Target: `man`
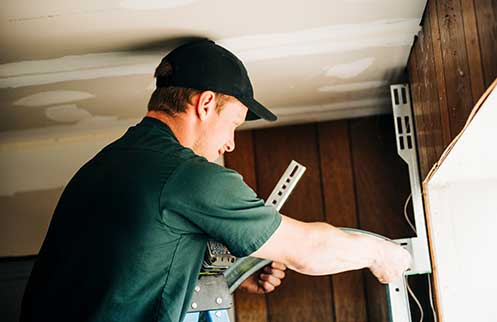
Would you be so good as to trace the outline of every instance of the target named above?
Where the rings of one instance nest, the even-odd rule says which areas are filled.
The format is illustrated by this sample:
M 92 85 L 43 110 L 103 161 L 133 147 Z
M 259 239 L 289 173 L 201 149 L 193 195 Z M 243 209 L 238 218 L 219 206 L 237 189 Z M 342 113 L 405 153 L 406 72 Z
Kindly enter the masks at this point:
M 400 277 L 408 265 L 410 257 L 407 252 L 397 245 L 364 236 L 348 234 L 325 223 L 303 223 L 280 214 L 272 207 L 268 206 L 244 183 L 240 174 L 212 163 L 222 154 L 235 150 L 234 130 L 245 121 L 261 118 L 272 121 L 277 117 L 253 98 L 252 87 L 243 64 L 230 52 L 207 39 L 180 46 L 166 56 L 156 70 L 157 88 L 149 101 L 149 112 L 139 124 L 129 129 L 125 135 L 105 148 L 79 170 L 69 183 L 59 201 L 23 298 L 22 321 L 181 321 L 186 313 L 198 275 L 208 239 L 215 239 L 225 244 L 235 256 L 254 256 L 275 261 L 263 273 L 250 278 L 242 287 L 252 292 L 263 293 L 272 291 L 284 276 L 285 266 L 304 274 L 320 275 L 367 267 L 384 283 Z

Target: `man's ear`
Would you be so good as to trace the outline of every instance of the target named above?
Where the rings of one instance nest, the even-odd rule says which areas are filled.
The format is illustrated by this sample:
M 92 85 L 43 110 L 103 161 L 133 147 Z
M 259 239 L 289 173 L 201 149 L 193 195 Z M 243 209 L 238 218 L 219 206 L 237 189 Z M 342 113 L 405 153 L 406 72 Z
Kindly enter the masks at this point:
M 204 120 L 210 116 L 211 114 L 216 112 L 216 97 L 214 92 L 210 91 L 205 91 L 201 93 L 200 93 L 198 97 L 197 104 L 195 105 L 196 109 L 196 113 L 198 117 L 202 120 Z

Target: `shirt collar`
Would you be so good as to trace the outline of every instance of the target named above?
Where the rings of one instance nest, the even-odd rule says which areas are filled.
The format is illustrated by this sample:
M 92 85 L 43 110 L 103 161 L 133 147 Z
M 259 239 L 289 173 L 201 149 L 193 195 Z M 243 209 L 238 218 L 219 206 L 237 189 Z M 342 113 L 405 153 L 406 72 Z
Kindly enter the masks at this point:
M 148 127 L 153 127 L 164 133 L 172 138 L 177 142 L 179 143 L 179 142 L 172 130 L 170 129 L 168 125 L 158 119 L 152 117 L 146 116 L 145 116 L 140 123 L 140 124 L 144 125 Z

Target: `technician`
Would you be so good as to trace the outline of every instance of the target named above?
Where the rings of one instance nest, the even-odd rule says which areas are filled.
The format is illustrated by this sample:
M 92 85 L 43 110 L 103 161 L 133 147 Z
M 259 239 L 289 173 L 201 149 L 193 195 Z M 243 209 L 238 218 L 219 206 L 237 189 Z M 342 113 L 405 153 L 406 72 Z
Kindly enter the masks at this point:
M 235 149 L 234 130 L 246 120 L 263 119 L 273 122 L 277 117 L 254 99 L 252 86 L 243 63 L 230 52 L 209 40 L 200 40 L 176 48 L 163 59 L 155 73 L 157 87 L 150 100 L 146 117 L 117 140 L 106 147 L 80 169 L 67 185 L 58 203 L 26 289 L 22 306 L 21 321 L 100 321 L 105 322 L 146 321 L 179 322 L 184 318 L 198 276 L 208 239 L 215 239 L 225 244 L 236 257 L 251 256 L 273 260 L 273 264 L 244 283 L 243 288 L 256 293 L 270 292 L 280 284 L 286 266 L 302 274 L 323 275 L 364 268 L 369 268 L 382 284 L 399 278 L 409 265 L 409 253 L 399 246 L 367 236 L 346 233 L 326 223 L 305 223 L 284 216 L 260 199 L 245 183 L 238 173 L 213 163 L 218 157 Z

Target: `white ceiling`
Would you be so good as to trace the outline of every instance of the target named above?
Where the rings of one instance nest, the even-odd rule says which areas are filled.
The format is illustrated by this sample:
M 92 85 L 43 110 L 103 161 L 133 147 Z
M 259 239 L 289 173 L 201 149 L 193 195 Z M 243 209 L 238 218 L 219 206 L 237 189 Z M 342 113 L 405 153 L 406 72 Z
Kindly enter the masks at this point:
M 0 13 L 0 32 L 2 44 L 0 48 L 0 144 L 30 142 L 45 138 L 57 140 L 94 131 L 125 128 L 144 116 L 148 99 L 153 89 L 153 71 L 162 57 L 175 46 L 193 37 L 208 37 L 225 46 L 244 61 L 253 82 L 256 98 L 280 116 L 280 124 L 370 115 L 390 111 L 388 84 L 401 80 L 413 40 L 418 31 L 426 0 L 364 0 L 250 1 L 150 0 L 50 1 L 3 0 Z M 266 126 L 271 124 L 257 121 L 251 126 Z

